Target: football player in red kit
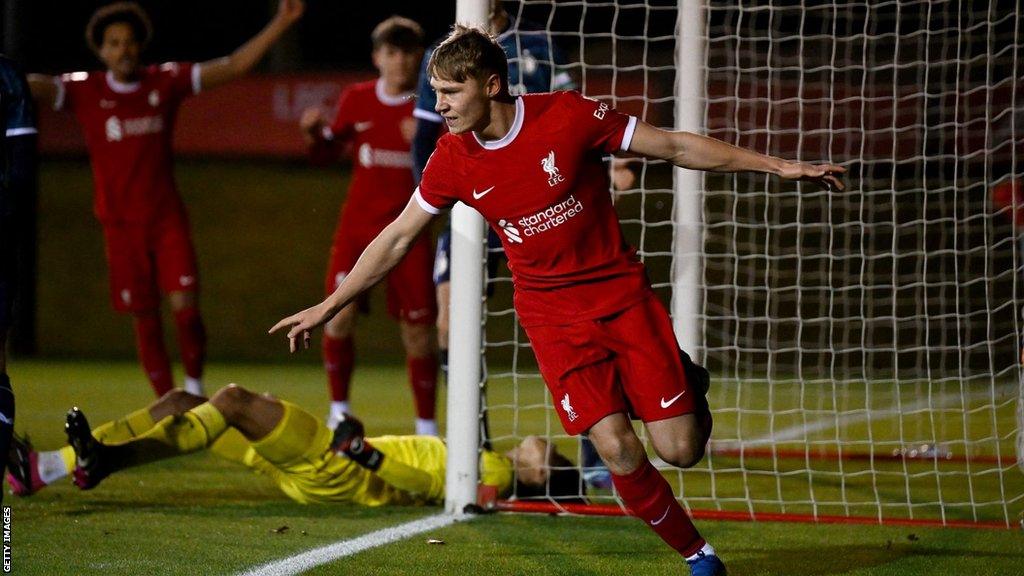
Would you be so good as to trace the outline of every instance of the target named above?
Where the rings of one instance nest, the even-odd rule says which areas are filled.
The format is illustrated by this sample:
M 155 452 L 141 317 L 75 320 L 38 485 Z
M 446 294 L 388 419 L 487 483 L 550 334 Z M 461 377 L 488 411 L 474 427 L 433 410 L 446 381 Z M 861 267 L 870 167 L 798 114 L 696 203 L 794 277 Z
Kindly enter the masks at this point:
M 333 121 L 328 122 L 320 108 L 311 108 L 304 113 L 300 126 L 317 156 L 341 143 L 351 144 L 353 173 L 346 200 L 341 210 L 331 251 L 326 280 L 326 293 L 333 293 L 354 266 L 358 257 L 383 228 L 400 214 L 409 200 L 413 186 L 410 145 L 415 128 L 413 91 L 423 51 L 423 31 L 415 21 L 395 16 L 380 23 L 372 33 L 372 59 L 380 74 L 378 79 L 349 86 L 341 95 Z M 388 276 L 387 295 L 389 313 L 399 321 L 416 411 L 416 434 L 437 435 L 434 416 L 438 367 L 432 334 L 437 311 L 432 282 L 432 252 L 429 238 L 424 234 L 411 246 L 407 255 Z M 357 307 L 351 304 L 343 309 L 325 326 L 322 350 L 332 401 L 327 425 L 331 429 L 349 409 L 349 386 L 354 364 L 353 338 Z
M 164 342 L 159 312 L 161 294 L 167 295 L 174 317 L 186 376 L 185 390 L 202 395 L 202 375 L 206 346 L 205 330 L 198 309 L 198 271 L 184 206 L 177 191 L 173 173 L 172 144 L 173 129 L 179 105 L 188 97 L 245 75 L 304 11 L 303 0 L 281 0 L 276 15 L 261 32 L 228 56 L 201 63 L 172 62 L 160 65 L 141 65 L 140 55 L 151 36 L 151 24 L 145 12 L 134 2 L 118 2 L 99 9 L 87 24 L 86 39 L 107 70 L 68 73 L 60 76 L 29 75 L 33 97 L 57 109 L 71 109 L 84 131 L 93 171 L 95 194 L 94 211 L 103 227 L 110 278 L 110 294 L 115 310 L 133 315 L 139 358 L 158 398 L 174 386 L 169 359 Z
M 433 53 L 428 68 L 438 99 L 436 109 L 449 127 L 424 171 L 420 185 L 404 212 L 371 243 L 343 284 L 323 302 L 280 321 L 271 331 L 286 327 L 293 350 L 299 337 L 308 346 L 309 330 L 324 323 L 394 266 L 436 214 L 460 201 L 478 210 L 501 238 L 513 277 L 515 305 L 565 430 L 570 434 L 587 433 L 610 470 L 615 488 L 629 509 L 683 557 L 697 576 L 725 574 L 725 567 L 711 546 L 702 538 L 661 474 L 652 466 L 629 418 L 642 419 L 654 451 L 665 461 L 686 469 L 701 460 L 712 425 L 702 383 L 678 348 L 668 314 L 653 293 L 638 254 L 624 240 L 609 194 L 608 173 L 601 161 L 605 154 L 624 152 L 667 161 L 684 168 L 724 172 L 760 172 L 841 189 L 841 166 L 792 162 L 756 153 L 696 134 L 661 130 L 572 91 L 512 97 L 508 92 L 506 59 L 498 43 L 480 30 L 459 26 Z

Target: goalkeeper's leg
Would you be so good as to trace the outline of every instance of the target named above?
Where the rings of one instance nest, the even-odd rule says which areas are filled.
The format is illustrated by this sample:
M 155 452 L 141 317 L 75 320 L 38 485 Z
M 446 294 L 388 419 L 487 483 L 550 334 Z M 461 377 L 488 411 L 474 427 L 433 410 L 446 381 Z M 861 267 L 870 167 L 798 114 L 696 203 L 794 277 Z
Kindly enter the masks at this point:
M 75 483 L 82 489 L 92 489 L 106 476 L 119 470 L 208 448 L 230 427 L 237 428 L 248 440 L 256 440 L 269 434 L 283 417 L 283 407 L 279 401 L 266 395 L 255 394 L 236 385 L 230 385 L 218 391 L 209 401 L 192 408 L 177 416 L 166 417 L 146 432 L 126 442 L 107 444 L 94 439 L 84 414 L 75 407 L 68 413 L 66 427 L 69 441 L 76 455 Z
M 69 444 L 55 450 L 36 451 L 27 437 L 15 436 L 8 458 L 11 467 L 6 477 L 13 493 L 18 496 L 28 496 L 73 473 L 75 466 L 75 452 Z M 91 430 L 94 439 L 107 444 L 123 443 L 148 431 L 159 421 L 169 416 L 177 416 L 207 400 L 203 397 L 193 395 L 178 389 L 174 389 L 149 405 L 116 420 L 105 423 Z

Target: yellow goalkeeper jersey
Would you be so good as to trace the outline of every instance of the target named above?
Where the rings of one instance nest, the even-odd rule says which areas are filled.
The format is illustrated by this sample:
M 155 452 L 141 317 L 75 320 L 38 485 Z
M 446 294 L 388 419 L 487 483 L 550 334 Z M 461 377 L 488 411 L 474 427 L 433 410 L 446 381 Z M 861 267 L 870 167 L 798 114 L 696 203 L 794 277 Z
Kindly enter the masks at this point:
M 246 445 L 241 453 L 232 458 L 229 438 L 223 438 L 213 450 L 224 456 L 238 460 L 256 471 L 272 478 L 286 495 L 299 502 L 350 502 L 368 506 L 438 504 L 444 500 L 446 447 L 443 441 L 434 436 L 388 436 L 368 438 L 369 442 L 385 455 L 379 471 L 371 472 L 331 449 L 332 431 L 311 414 L 289 402 L 283 402 L 285 408 L 282 420 L 272 432 L 259 441 Z M 499 494 L 506 495 L 511 492 L 513 480 L 513 464 L 506 456 L 485 450 L 481 457 L 481 481 L 498 487 Z

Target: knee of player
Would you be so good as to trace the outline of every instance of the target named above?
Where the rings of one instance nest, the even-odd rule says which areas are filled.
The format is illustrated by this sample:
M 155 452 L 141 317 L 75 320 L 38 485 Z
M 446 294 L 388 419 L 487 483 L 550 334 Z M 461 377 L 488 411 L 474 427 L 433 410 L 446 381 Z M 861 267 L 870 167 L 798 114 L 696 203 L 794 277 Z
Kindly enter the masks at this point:
M 217 391 L 210 399 L 209 401 L 230 421 L 234 415 L 244 411 L 253 398 L 254 394 L 246 389 L 236 384 L 232 383 Z
M 672 442 L 667 446 L 656 446 L 656 451 L 659 457 L 668 463 L 676 467 L 683 468 L 691 468 L 701 461 L 704 455 L 705 447 L 702 443 L 689 440 L 689 439 L 682 438 Z
M 180 311 L 189 308 L 194 308 L 196 304 L 196 297 L 194 291 L 173 291 L 168 296 L 168 300 L 173 311 Z
M 600 438 L 591 435 L 592 440 L 597 448 L 599 454 L 610 470 L 616 474 L 627 474 L 635 470 L 645 456 L 644 450 L 637 437 L 630 430 L 629 434 L 622 434 L 606 435 Z
M 424 324 L 422 325 L 409 325 L 403 331 L 402 336 L 403 342 L 406 352 L 409 357 L 418 358 L 426 357 L 433 352 L 433 348 L 431 334 L 431 326 Z
M 176 388 L 169 391 L 162 396 L 158 402 L 162 410 L 170 414 L 176 415 L 181 414 L 206 401 L 205 397 L 191 394 L 181 389 Z

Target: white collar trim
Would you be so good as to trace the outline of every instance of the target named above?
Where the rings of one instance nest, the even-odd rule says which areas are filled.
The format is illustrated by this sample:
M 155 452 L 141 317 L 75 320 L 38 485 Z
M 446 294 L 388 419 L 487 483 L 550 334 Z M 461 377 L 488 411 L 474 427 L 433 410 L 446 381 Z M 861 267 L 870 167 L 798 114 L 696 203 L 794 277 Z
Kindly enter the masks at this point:
M 385 91 L 384 83 L 383 79 L 378 79 L 375 85 L 375 92 L 376 96 L 380 102 L 387 106 L 399 106 L 408 103 L 413 94 L 412 92 L 404 92 L 395 96 L 388 95 Z
M 522 127 L 524 119 L 524 106 L 522 97 L 517 97 L 515 104 L 515 117 L 512 125 L 508 133 L 501 138 L 497 140 L 486 141 L 481 139 L 477 133 L 473 131 L 473 136 L 481 147 L 488 150 L 496 150 L 507 146 L 512 143 L 519 133 Z
M 124 94 L 135 92 L 140 86 L 140 82 L 122 82 L 115 79 L 113 73 L 109 69 L 106 73 L 106 81 L 111 90 L 117 93 Z

